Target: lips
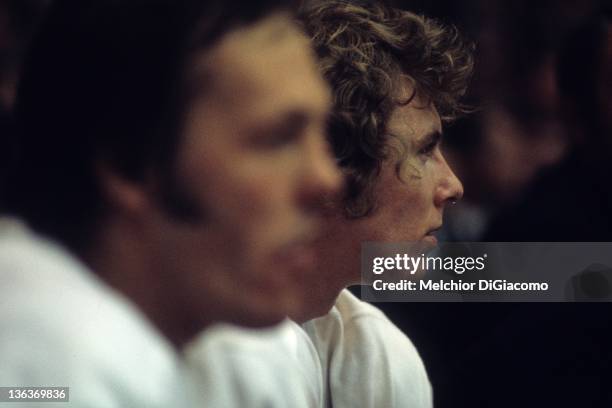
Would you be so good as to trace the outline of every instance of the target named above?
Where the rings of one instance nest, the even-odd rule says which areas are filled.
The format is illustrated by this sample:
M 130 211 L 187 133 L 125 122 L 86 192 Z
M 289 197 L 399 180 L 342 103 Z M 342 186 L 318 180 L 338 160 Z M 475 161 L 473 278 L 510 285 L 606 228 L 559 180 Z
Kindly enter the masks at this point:
M 315 267 L 316 256 L 315 251 L 312 244 L 308 245 L 304 244 L 300 244 L 289 248 L 285 252 L 286 258 L 288 259 L 290 266 L 296 269 L 303 270 Z
M 304 271 L 315 267 L 316 259 L 315 243 L 320 233 L 320 228 L 304 228 L 303 232 L 295 234 L 292 239 L 287 239 L 275 252 L 273 256 L 273 262 L 278 265 L 282 265 L 282 267 L 294 270 Z
M 295 242 L 295 243 L 284 246 L 273 255 L 273 264 L 287 271 L 303 273 L 314 270 L 316 264 L 317 256 L 312 242 Z
M 432 235 L 436 232 L 440 230 L 442 228 L 442 224 L 439 224 L 438 226 L 431 229 L 427 231 L 428 232 L 424 235 Z
M 427 244 L 432 245 L 430 246 L 434 247 L 438 245 L 438 241 L 436 236 L 432 235 L 427 235 L 421 240 Z
M 427 231 L 427 232 L 422 239 L 422 241 L 429 245 L 431 245 L 432 248 L 437 246 L 438 244 L 438 240 L 436 236 L 434 234 L 441 229 L 442 225 L 440 223 L 440 225 Z

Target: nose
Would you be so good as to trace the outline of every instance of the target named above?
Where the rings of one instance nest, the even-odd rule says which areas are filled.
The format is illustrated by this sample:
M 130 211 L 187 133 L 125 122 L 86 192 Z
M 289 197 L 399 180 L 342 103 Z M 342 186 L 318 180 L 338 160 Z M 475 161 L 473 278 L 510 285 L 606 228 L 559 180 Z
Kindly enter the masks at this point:
M 307 149 L 304 165 L 302 197 L 309 203 L 320 203 L 325 200 L 336 196 L 341 192 L 344 185 L 344 178 L 333 157 L 327 142 L 321 134 L 317 137 L 313 137 Z
M 436 207 L 443 208 L 446 204 L 458 201 L 463 197 L 464 190 L 461 182 L 452 170 L 443 156 L 442 159 L 442 175 L 436 188 L 434 200 Z

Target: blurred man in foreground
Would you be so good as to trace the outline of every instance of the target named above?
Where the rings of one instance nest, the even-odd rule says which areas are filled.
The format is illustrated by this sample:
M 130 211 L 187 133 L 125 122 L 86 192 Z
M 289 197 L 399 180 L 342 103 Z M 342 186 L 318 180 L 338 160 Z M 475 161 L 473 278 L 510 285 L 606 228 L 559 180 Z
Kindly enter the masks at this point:
M 2 299 L 0 349 L 3 361 L 0 382 L 3 386 L 70 385 L 70 406 L 132 407 L 179 406 L 184 387 L 177 350 L 215 322 L 228 322 L 251 326 L 269 326 L 301 310 L 297 278 L 312 269 L 313 243 L 321 226 L 313 207 L 321 195 L 334 193 L 341 181 L 327 150 L 323 134 L 329 102 L 328 91 L 318 73 L 306 39 L 276 1 L 242 3 L 163 0 L 105 1 L 58 0 L 54 3 L 26 59 L 15 109 L 19 148 L 6 202 L 11 214 L 20 218 L 4 218 L 0 232 L 0 295 Z M 218 379 L 224 379 L 223 367 L 209 367 Z M 213 399 L 212 405 L 225 406 L 225 402 Z M 293 370 L 282 371 L 282 375 L 291 378 Z

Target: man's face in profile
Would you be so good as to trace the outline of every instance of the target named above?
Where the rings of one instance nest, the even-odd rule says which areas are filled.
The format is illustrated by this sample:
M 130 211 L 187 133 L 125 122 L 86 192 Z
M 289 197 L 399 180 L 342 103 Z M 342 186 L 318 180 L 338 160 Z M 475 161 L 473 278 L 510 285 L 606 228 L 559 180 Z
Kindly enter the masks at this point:
M 448 165 L 440 148 L 442 130 L 440 118 L 436 108 L 418 95 L 409 104 L 397 106 L 392 112 L 388 121 L 386 130 L 389 135 L 387 145 L 389 153 L 387 159 L 383 162 L 381 172 L 374 187 L 376 206 L 372 215 L 356 221 L 362 230 L 361 237 L 368 240 L 387 241 L 422 241 L 432 245 L 436 243 L 433 233 L 442 226 L 444 207 L 451 201 L 461 198 L 463 191 L 462 185 Z M 412 93 L 412 86 L 406 80 L 403 84 L 403 90 L 399 100 L 406 100 Z
M 343 265 L 351 265 L 343 269 L 339 267 L 334 277 L 341 287 L 361 281 L 359 258 L 361 243 L 367 241 L 390 242 L 412 242 L 416 243 L 408 251 L 420 254 L 436 246 L 438 242 L 433 233 L 442 226 L 444 209 L 451 201 L 461 198 L 463 191 L 463 186 L 448 165 L 440 148 L 442 128 L 440 117 L 434 106 L 417 94 L 408 104 L 401 103 L 393 109 L 387 122 L 386 131 L 388 135 L 386 144 L 387 156 L 381 165 L 381 170 L 370 192 L 374 198 L 374 207 L 371 213 L 363 217 L 355 219 L 340 218 L 340 223 L 329 223 L 330 236 L 337 236 L 339 230 L 344 238 L 344 249 L 338 252 Z M 397 101 L 407 101 L 412 94 L 412 85 L 405 79 Z M 329 258 L 334 251 L 327 242 L 322 250 Z
M 294 26 L 289 17 L 279 13 L 250 26 L 233 31 L 223 37 L 211 50 L 194 55 L 189 74 L 193 96 L 185 118 L 182 143 L 177 154 L 176 177 L 195 204 L 202 209 L 203 219 L 196 226 L 165 219 L 159 232 L 160 247 L 171 248 L 164 270 L 173 271 L 171 280 L 174 291 L 187 310 L 203 310 L 225 320 L 250 325 L 262 325 L 276 322 L 300 307 L 296 277 L 313 269 L 314 255 L 312 242 L 319 232 L 321 222 L 314 208 L 322 195 L 335 192 L 340 186 L 339 172 L 334 165 L 324 138 L 324 132 L 330 100 L 329 92 L 318 73 L 306 39 Z

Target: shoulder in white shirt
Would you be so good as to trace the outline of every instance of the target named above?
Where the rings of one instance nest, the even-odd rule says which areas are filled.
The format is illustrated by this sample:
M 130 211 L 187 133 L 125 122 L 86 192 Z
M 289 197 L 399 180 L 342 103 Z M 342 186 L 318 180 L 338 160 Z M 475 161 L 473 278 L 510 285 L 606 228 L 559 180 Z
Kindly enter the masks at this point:
M 215 400 L 209 406 L 220 407 L 286 408 L 317 408 L 322 406 L 322 392 L 321 368 L 316 351 L 310 340 L 300 327 L 292 321 L 288 320 L 273 328 L 252 330 L 219 324 L 208 329 L 186 348 L 186 357 L 194 383 L 200 396 L 210 402 L 210 396 L 214 395 Z
M 377 308 L 356 298 L 347 290 L 343 290 L 331 311 L 326 315 L 304 323 L 303 327 L 310 337 L 318 352 L 322 367 L 326 406 L 336 408 L 379 408 L 410 407 L 429 408 L 433 406 L 431 386 L 423 362 L 412 342 Z
M 70 386 L 69 403 L 54 403 L 53 406 L 121 408 L 130 407 L 181 407 L 186 398 L 184 380 L 178 355 L 135 306 L 100 280 L 88 269 L 60 246 L 33 233 L 17 220 L 3 217 L 0 222 L 0 331 L 0 386 Z M 49 403 L 28 403 L 29 407 L 47 407 Z

